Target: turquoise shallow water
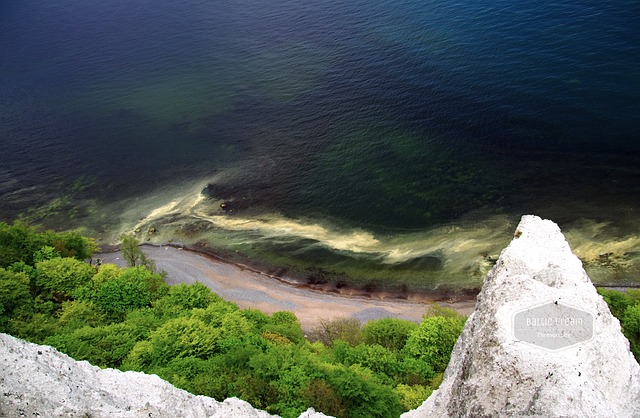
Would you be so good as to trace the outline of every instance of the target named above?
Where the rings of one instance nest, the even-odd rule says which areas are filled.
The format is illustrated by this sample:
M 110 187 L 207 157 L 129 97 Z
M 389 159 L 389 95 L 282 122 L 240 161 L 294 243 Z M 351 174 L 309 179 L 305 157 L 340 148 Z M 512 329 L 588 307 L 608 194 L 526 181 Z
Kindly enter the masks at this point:
M 533 213 L 556 220 L 598 281 L 637 281 L 638 204 L 640 200 L 639 144 L 640 110 L 640 32 L 635 21 L 640 11 L 637 2 L 407 1 L 240 2 L 56 1 L 3 1 L 0 19 L 0 220 L 20 218 L 58 228 L 77 227 L 107 243 L 123 231 L 141 230 L 140 239 L 198 242 L 304 278 L 339 282 L 346 276 L 362 285 L 418 288 L 475 287 L 509 238 L 521 214 Z M 150 225 L 159 231 L 149 238 L 144 233 Z

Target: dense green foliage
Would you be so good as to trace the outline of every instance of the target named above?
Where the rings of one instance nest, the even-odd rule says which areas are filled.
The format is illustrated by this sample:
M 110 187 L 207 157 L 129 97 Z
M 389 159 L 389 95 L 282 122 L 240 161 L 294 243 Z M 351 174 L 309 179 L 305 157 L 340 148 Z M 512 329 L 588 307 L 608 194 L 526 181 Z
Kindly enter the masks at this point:
M 608 304 L 613 315 L 620 320 L 622 331 L 629 341 L 631 350 L 638 361 L 640 361 L 640 289 L 629 289 L 625 292 L 621 292 L 616 290 L 611 290 L 602 288 L 598 288 L 598 292 Z
M 10 318 L 19 313 L 21 309 L 28 310 L 32 310 L 33 301 L 30 292 L 29 279 L 25 273 L 8 271 L 4 269 L 0 268 L 0 326 Z
M 51 231 L 41 232 L 20 222 L 16 222 L 11 225 L 0 222 L 0 267 L 5 268 L 17 262 L 23 262 L 28 265 L 34 265 L 35 261 L 43 261 L 33 259 L 39 254 L 49 252 L 52 247 L 60 256 L 76 258 L 80 260 L 90 258 L 96 248 L 94 242 L 75 232 L 64 232 L 60 233 Z
M 393 351 L 398 351 L 404 347 L 411 333 L 417 328 L 417 324 L 393 318 L 386 318 L 376 321 L 371 321 L 364 326 L 363 333 L 365 343 L 370 344 L 377 344 Z
M 72 235 L 41 234 L 20 224 L 2 226 L 3 236 L 24 237 L 29 243 L 21 243 L 18 238 L 2 240 L 2 253 L 11 255 L 0 269 L 0 330 L 34 342 L 51 345 L 79 360 L 87 360 L 96 365 L 157 374 L 181 388 L 218 399 L 236 396 L 250 402 L 256 407 L 285 417 L 294 417 L 311 407 L 337 417 L 395 417 L 423 402 L 439 383 L 453 345 L 465 319 L 444 309 L 428 315 L 420 325 L 397 319 L 381 319 L 362 326 L 356 319 L 323 320 L 310 335 L 316 335 L 315 343 L 306 338 L 296 316 L 290 312 L 277 312 L 270 316 L 256 310 L 244 309 L 219 297 L 202 284 L 166 286 L 162 276 L 143 265 L 122 269 L 112 265 L 93 266 L 76 258 L 90 256 L 91 243 Z M 132 240 L 130 251 L 137 252 Z

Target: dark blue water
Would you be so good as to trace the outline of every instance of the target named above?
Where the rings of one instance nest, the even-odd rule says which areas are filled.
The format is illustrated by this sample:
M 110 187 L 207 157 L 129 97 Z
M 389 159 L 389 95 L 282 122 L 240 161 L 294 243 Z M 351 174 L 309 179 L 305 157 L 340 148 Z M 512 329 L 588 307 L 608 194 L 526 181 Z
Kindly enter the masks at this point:
M 376 281 L 382 276 L 410 282 L 462 282 L 485 271 L 484 257 L 506 243 L 519 216 L 528 212 L 551 218 L 573 233 L 574 247 L 583 249 L 582 258 L 598 268 L 625 268 L 624 281 L 637 276 L 633 262 L 639 232 L 640 160 L 640 3 L 632 1 L 327 1 L 262 3 L 237 1 L 24 1 L 0 1 L 0 220 L 20 218 L 54 227 L 83 227 L 85 232 L 106 241 L 121 231 L 153 224 L 165 234 L 152 238 L 200 241 L 273 264 L 301 269 L 316 268 Z M 204 189 L 203 200 L 188 200 Z M 466 266 L 452 274 L 451 263 Z

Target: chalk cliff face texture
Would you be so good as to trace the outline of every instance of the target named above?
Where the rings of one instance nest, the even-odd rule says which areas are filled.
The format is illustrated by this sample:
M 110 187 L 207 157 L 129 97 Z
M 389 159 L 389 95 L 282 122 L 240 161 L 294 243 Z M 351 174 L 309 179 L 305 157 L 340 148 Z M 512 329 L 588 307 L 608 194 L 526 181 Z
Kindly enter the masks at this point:
M 459 416 L 480 417 L 534 416 L 555 417 L 640 417 L 640 368 L 630 352 L 628 342 L 621 333 L 619 321 L 611 315 L 607 305 L 597 293 L 582 267 L 580 260 L 573 255 L 558 226 L 552 222 L 533 216 L 524 216 L 515 233 L 513 241 L 502 253 L 495 267 L 487 275 L 474 312 L 469 318 L 455 347 L 441 387 L 418 409 L 404 414 L 402 418 Z
M 220 402 L 208 397 L 192 395 L 185 391 L 178 389 L 156 376 L 135 372 L 123 372 L 111 369 L 102 370 L 84 361 L 78 362 L 50 347 L 31 344 L 5 334 L 0 334 L 0 417 L 103 417 L 116 418 L 135 417 L 172 418 L 180 417 L 191 418 L 265 418 L 273 415 L 253 408 L 246 402 L 233 398 Z M 300 418 L 320 418 L 326 416 L 311 409 L 302 414 Z

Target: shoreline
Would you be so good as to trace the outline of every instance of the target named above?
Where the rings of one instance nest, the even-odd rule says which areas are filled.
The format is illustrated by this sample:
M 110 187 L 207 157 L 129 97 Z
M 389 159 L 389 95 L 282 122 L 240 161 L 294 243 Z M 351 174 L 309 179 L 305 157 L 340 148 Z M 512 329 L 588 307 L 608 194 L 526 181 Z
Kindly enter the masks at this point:
M 262 269 L 259 262 L 250 263 L 252 260 L 242 257 L 242 261 L 233 259 L 207 247 L 206 244 L 200 245 L 188 245 L 171 242 L 156 244 L 147 242 L 139 245 L 143 248 L 156 248 L 169 247 L 197 254 L 207 258 L 214 262 L 224 263 L 237 267 L 243 271 L 249 271 L 270 278 L 288 286 L 320 293 L 341 295 L 347 297 L 356 297 L 421 301 L 454 303 L 474 300 L 481 289 L 477 288 L 437 291 L 426 291 L 408 290 L 404 292 L 389 290 L 369 290 L 348 285 L 341 285 L 329 282 L 324 284 L 310 283 L 304 283 L 297 279 L 288 277 L 284 274 L 288 269 Z M 640 288 L 640 283 L 598 283 L 592 282 L 595 287 L 599 287 L 615 289 Z M 105 254 L 119 252 L 119 245 L 100 245 L 99 252 Z
M 446 302 L 451 303 L 475 300 L 481 289 L 462 289 L 458 291 L 449 290 L 440 292 L 434 291 L 410 291 L 402 292 L 390 290 L 370 290 L 363 288 L 359 288 L 348 285 L 341 285 L 329 282 L 324 284 L 304 283 L 296 279 L 287 277 L 278 269 L 271 273 L 263 270 L 248 263 L 244 263 L 226 258 L 208 249 L 187 246 L 180 244 L 169 243 L 164 245 L 202 255 L 214 261 L 230 264 L 242 269 L 266 276 L 289 286 L 325 294 L 334 294 L 346 297 L 360 297 L 384 300 L 391 299 L 430 302 Z M 153 246 L 155 244 L 145 244 Z
M 321 321 L 347 317 L 355 318 L 364 323 L 370 320 L 390 317 L 419 322 L 429 306 L 435 302 L 440 306 L 453 309 L 467 317 L 475 309 L 476 295 L 465 294 L 456 296 L 446 293 L 425 293 L 397 294 L 379 291 L 369 292 L 362 290 L 343 288 L 335 290 L 327 290 L 315 285 L 302 284 L 278 275 L 260 271 L 252 266 L 227 259 L 217 254 L 174 243 L 162 245 L 150 244 L 142 244 L 141 248 L 157 265 L 158 270 L 167 272 L 166 282 L 170 285 L 201 282 L 224 299 L 237 304 L 243 309 L 257 309 L 268 314 L 284 310 L 293 312 L 299 319 L 304 330 L 308 331 L 316 327 Z M 103 246 L 100 253 L 93 256 L 100 258 L 102 263 L 112 263 L 122 267 L 126 264 L 121 258 L 117 246 Z
M 170 242 L 162 244 L 140 243 L 141 248 L 159 248 L 168 247 L 196 254 L 207 258 L 214 262 L 227 264 L 236 267 L 242 271 L 246 271 L 266 277 L 293 288 L 306 290 L 323 294 L 331 294 L 351 298 L 361 297 L 367 299 L 410 301 L 428 303 L 439 302 L 446 303 L 467 302 L 474 301 L 481 288 L 471 288 L 454 290 L 432 291 L 424 291 L 408 290 L 403 292 L 391 290 L 374 290 L 329 282 L 325 283 L 304 283 L 297 279 L 286 276 L 286 268 L 261 269 L 258 262 L 252 264 L 250 259 L 241 258 L 243 261 L 235 260 L 231 257 L 227 257 L 203 245 L 192 246 Z M 119 252 L 119 245 L 102 245 L 99 252 L 103 254 Z
M 175 243 L 158 244 L 144 243 L 140 247 L 156 264 L 158 270 L 167 272 L 166 283 L 171 285 L 201 282 L 224 299 L 237 304 L 241 309 L 257 309 L 268 314 L 283 310 L 293 312 L 299 319 L 304 331 L 310 331 L 322 321 L 346 317 L 357 318 L 363 323 L 370 320 L 391 317 L 420 322 L 428 307 L 435 303 L 442 307 L 450 308 L 468 317 L 475 309 L 477 292 L 464 291 L 454 295 L 452 291 L 440 292 L 399 292 L 359 289 L 345 286 L 338 289 L 335 284 L 321 285 L 302 283 L 277 273 L 282 270 L 267 272 L 249 264 L 237 261 L 205 248 L 188 246 Z M 98 256 L 103 263 L 112 263 L 124 268 L 125 263 L 120 257 L 119 246 L 107 245 L 101 247 Z M 593 285 L 619 290 L 639 286 L 611 285 Z

